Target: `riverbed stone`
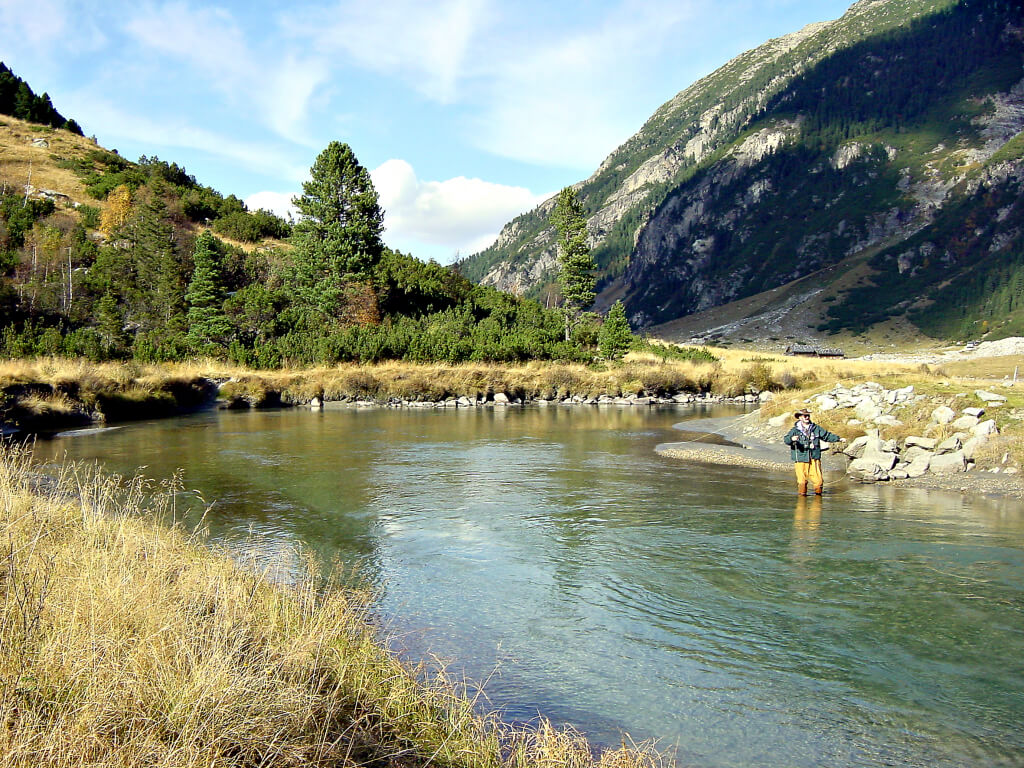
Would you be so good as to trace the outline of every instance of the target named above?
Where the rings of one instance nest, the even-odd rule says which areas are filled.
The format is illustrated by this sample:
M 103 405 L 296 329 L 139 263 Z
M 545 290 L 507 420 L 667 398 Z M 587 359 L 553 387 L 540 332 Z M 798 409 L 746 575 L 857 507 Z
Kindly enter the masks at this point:
M 909 478 L 916 478 L 922 476 L 929 470 L 930 463 L 933 457 L 932 453 L 922 450 L 919 454 L 915 456 L 905 470 Z
M 961 440 L 955 435 L 944 440 L 937 445 L 935 449 L 936 456 L 938 456 L 960 451 L 962 444 Z
M 887 480 L 889 476 L 888 471 L 883 469 L 872 460 L 860 458 L 851 462 L 848 468 L 848 473 L 858 479 L 870 481 L 878 481 Z
M 856 438 L 848 444 L 844 452 L 844 453 L 852 458 L 857 459 L 861 458 L 864 453 L 866 445 L 871 438 L 865 435 L 863 435 Z
M 933 474 L 949 474 L 967 471 L 967 461 L 962 449 L 952 452 L 934 456 L 929 465 L 929 471 Z
M 506 405 L 510 403 L 508 395 L 503 392 L 496 392 L 493 397 L 493 402 L 497 405 Z
M 932 411 L 931 416 L 932 421 L 939 424 L 949 424 L 956 416 L 956 412 L 947 406 L 940 406 Z

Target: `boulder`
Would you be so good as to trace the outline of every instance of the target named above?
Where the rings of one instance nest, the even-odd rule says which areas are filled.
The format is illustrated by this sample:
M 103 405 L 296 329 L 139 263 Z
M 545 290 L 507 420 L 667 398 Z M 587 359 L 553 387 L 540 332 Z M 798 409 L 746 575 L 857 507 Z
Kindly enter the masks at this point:
M 939 424 L 949 424 L 956 416 L 956 412 L 947 406 L 939 406 L 931 412 L 931 420 Z
M 990 404 L 999 404 L 1004 403 L 1007 399 L 1006 397 L 1000 394 L 990 392 L 983 390 L 976 390 L 974 394 L 985 403 Z
M 931 438 L 918 436 L 908 436 L 905 440 L 905 447 L 909 448 L 914 447 L 918 447 L 929 451 L 934 450 L 937 442 L 935 438 Z
M 882 415 L 882 409 L 869 398 L 865 398 L 858 403 L 855 410 L 855 414 L 857 418 L 867 422 L 873 421 Z
M 886 414 L 882 414 L 874 420 L 876 424 L 888 426 L 900 426 L 903 422 L 893 416 Z
M 923 451 L 915 457 L 905 469 L 908 477 L 913 478 L 919 477 L 925 474 L 928 470 L 933 456 L 930 452 Z
M 887 471 L 883 469 L 874 462 L 868 459 L 856 459 L 849 464 L 848 473 L 858 479 L 864 480 L 869 482 L 887 480 L 889 476 Z
M 957 452 L 961 450 L 962 444 L 959 438 L 954 436 L 943 441 L 936 446 L 935 451 L 936 456 Z
M 983 408 L 976 407 L 969 407 L 962 410 L 965 415 L 975 416 L 980 418 L 986 412 Z
M 964 441 L 962 450 L 965 456 L 968 460 L 974 460 L 977 450 L 987 442 L 987 437 L 983 436 L 976 436 Z
M 475 404 L 465 396 L 460 396 L 456 401 L 457 407 L 470 407 Z
M 774 398 L 773 393 L 769 391 L 761 391 L 757 397 L 758 402 L 764 403 L 767 402 L 771 402 Z
M 967 467 L 967 460 L 962 450 L 961 450 L 934 456 L 929 465 L 929 471 L 933 474 L 951 474 L 961 472 L 965 472 Z
M 912 462 L 918 457 L 924 454 L 930 456 L 934 453 L 932 451 L 920 446 L 911 446 L 903 451 L 901 454 L 901 458 L 905 461 Z
M 498 405 L 506 405 L 510 403 L 509 397 L 505 393 L 501 392 L 496 392 L 493 397 L 493 402 Z
M 999 430 L 994 420 L 990 419 L 979 423 L 970 430 L 975 437 L 989 436 L 987 435 L 999 434 Z
M 979 422 L 978 417 L 964 414 L 950 423 L 952 427 L 957 430 L 969 430 L 976 426 Z
M 867 435 L 858 437 L 848 444 L 843 453 L 857 460 L 863 456 L 866 445 L 870 439 Z
M 830 396 L 824 395 L 819 398 L 817 408 L 820 411 L 829 411 L 839 407 L 839 401 Z

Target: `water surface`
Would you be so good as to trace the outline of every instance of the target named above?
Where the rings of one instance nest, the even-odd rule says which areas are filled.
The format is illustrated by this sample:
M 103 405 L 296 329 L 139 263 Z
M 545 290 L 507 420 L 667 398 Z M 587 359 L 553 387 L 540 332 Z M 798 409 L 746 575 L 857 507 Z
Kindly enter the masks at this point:
M 483 683 L 491 705 L 515 721 L 543 715 L 579 728 L 598 744 L 617 745 L 625 731 L 635 740 L 655 738 L 685 766 L 1018 766 L 1024 764 L 1024 516 L 1018 502 L 874 486 L 832 485 L 825 499 L 796 499 L 790 475 L 740 468 L 687 465 L 655 454 L 655 445 L 679 439 L 672 424 L 728 411 L 687 408 L 564 407 L 508 409 L 214 412 L 41 442 L 39 456 L 100 459 L 110 470 L 166 478 L 181 468 L 184 485 L 216 501 L 207 518 L 214 537 L 259 561 L 301 543 L 325 557 L 360 563 L 380 592 L 379 611 L 387 618 L 396 645 L 413 658 L 447 659 L 452 672 Z

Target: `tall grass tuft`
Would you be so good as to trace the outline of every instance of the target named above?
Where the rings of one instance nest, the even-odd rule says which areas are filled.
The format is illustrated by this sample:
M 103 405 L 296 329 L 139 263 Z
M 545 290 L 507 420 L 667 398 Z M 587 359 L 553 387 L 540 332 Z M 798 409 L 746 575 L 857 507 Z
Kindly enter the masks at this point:
M 155 486 L 140 478 L 109 477 L 86 465 L 65 464 L 49 480 L 38 475 L 27 449 L 6 446 L 0 452 L 0 766 L 335 766 L 376 765 L 492 768 L 567 765 L 648 766 L 659 758 L 651 751 L 634 748 L 595 756 L 581 737 L 543 725 L 531 731 L 512 731 L 491 715 L 483 714 L 444 677 L 402 666 L 380 643 L 369 620 L 367 596 L 294 552 L 281 565 L 294 576 L 282 582 L 272 563 L 261 572 L 236 562 L 197 532 L 174 525 L 176 486 Z M 295 562 L 309 564 L 296 576 Z

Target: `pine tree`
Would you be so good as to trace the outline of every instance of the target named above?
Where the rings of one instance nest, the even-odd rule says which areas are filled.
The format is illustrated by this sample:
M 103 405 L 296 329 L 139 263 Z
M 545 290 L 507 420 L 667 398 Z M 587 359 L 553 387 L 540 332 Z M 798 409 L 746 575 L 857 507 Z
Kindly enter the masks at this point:
M 191 348 L 199 355 L 217 355 L 223 351 L 231 330 L 230 324 L 223 308 L 224 295 L 224 282 L 216 239 L 208 232 L 203 232 L 196 240 L 193 256 L 194 268 L 185 296 L 188 306 L 187 319 L 188 329 L 186 338 Z
M 579 322 L 581 314 L 594 302 L 596 280 L 594 274 L 596 267 L 587 242 L 586 220 L 575 190 L 568 186 L 560 192 L 551 216 L 551 223 L 555 228 L 557 236 L 556 243 L 560 268 L 559 283 L 561 287 L 565 320 L 565 340 L 569 341 L 573 327 Z
M 598 345 L 600 353 L 605 359 L 613 360 L 622 358 L 632 345 L 633 337 L 623 303 L 619 299 L 611 308 L 606 319 L 599 332 L 598 339 Z
M 311 180 L 303 183 L 303 195 L 292 200 L 302 215 L 295 227 L 292 240 L 296 247 L 296 254 L 289 282 L 299 304 L 332 320 L 338 320 L 345 306 L 346 289 L 349 282 L 363 282 L 383 255 L 383 215 L 368 171 L 360 164 L 347 144 L 332 141 L 316 160 L 311 170 Z

